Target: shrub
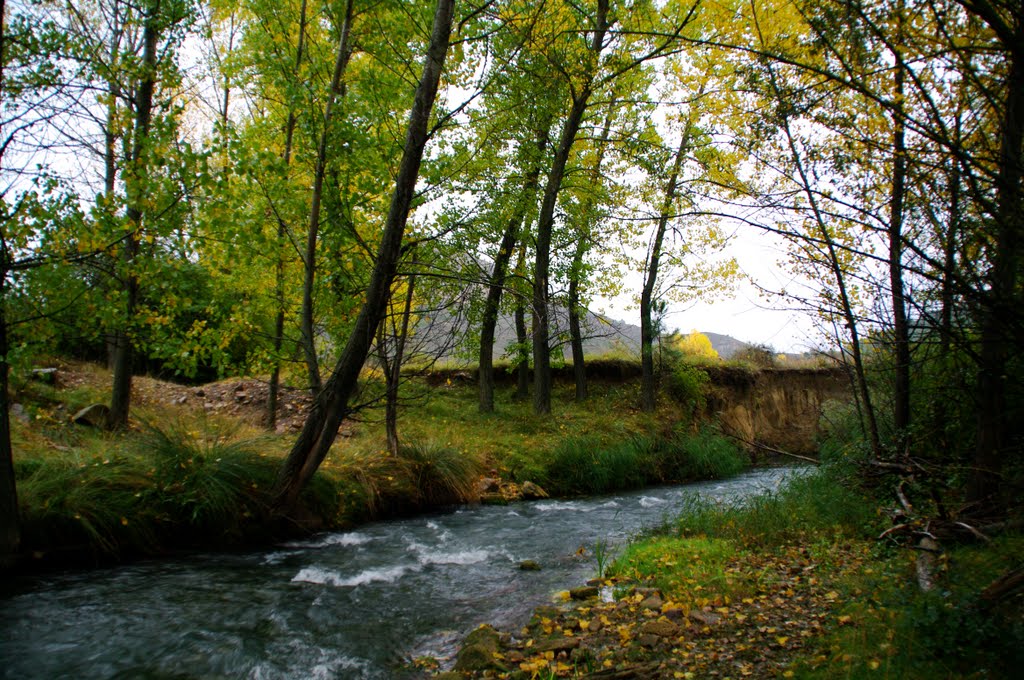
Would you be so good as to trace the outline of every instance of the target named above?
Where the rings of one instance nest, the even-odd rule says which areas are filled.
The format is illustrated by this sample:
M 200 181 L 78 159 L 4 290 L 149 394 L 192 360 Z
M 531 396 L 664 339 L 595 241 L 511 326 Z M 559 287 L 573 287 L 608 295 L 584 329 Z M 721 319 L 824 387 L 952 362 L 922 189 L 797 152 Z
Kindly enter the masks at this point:
M 682 362 L 678 362 L 672 368 L 668 376 L 666 387 L 668 393 L 673 399 L 684 407 L 691 419 L 706 408 L 707 402 L 707 391 L 710 380 L 708 373 L 699 367 Z

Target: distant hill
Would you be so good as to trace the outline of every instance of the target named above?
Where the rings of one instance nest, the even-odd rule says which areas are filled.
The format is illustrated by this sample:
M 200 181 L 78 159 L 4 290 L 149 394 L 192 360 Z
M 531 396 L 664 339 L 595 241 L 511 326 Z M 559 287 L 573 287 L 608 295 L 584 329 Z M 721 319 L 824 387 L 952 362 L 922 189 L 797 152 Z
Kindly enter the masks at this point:
M 641 330 L 638 325 L 612 319 L 589 311 L 583 320 L 584 338 L 584 351 L 586 355 L 597 356 L 613 353 L 640 358 Z M 499 320 L 496 331 L 495 352 L 496 358 L 505 354 L 505 348 L 515 343 L 516 338 L 513 317 L 503 315 Z M 721 358 L 728 359 L 750 345 L 725 334 L 705 333 Z M 571 352 L 568 346 L 568 317 L 565 308 L 556 308 L 552 319 L 554 330 L 564 341 L 564 352 L 567 358 Z

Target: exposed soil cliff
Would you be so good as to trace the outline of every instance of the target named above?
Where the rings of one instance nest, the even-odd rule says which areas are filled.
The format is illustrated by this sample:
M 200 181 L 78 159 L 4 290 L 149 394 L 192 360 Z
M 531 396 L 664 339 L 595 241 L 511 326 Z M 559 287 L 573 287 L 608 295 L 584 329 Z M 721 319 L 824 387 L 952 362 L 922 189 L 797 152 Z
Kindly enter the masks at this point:
M 845 401 L 850 399 L 849 383 L 841 369 L 766 369 L 755 372 L 731 367 L 715 367 L 707 369 L 711 380 L 711 388 L 708 397 L 707 414 L 718 419 L 724 431 L 756 449 L 754 443 L 798 454 L 811 454 L 817 450 L 817 435 L 823 406 L 829 401 Z

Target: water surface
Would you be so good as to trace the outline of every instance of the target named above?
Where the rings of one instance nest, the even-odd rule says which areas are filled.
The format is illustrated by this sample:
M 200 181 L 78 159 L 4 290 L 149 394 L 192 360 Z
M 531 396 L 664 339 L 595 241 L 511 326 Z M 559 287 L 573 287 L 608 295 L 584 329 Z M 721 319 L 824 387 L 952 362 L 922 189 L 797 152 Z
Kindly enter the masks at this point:
M 777 487 L 793 469 L 760 469 L 726 480 L 574 500 L 549 500 L 503 506 L 466 507 L 450 513 L 366 525 L 356 531 L 329 534 L 253 553 L 196 555 L 187 559 L 154 561 L 113 568 L 27 579 L 16 585 L 16 593 L 0 600 L 0 678 L 253 678 L 399 678 L 402 663 L 418 655 L 450 655 L 464 634 L 484 621 L 503 626 L 520 626 L 533 606 L 550 601 L 555 591 L 580 584 L 597 572 L 592 549 L 599 541 L 616 547 L 641 530 L 671 518 L 684 498 L 695 494 L 728 502 Z M 528 558 L 540 563 L 542 571 L 520 571 L 518 564 Z

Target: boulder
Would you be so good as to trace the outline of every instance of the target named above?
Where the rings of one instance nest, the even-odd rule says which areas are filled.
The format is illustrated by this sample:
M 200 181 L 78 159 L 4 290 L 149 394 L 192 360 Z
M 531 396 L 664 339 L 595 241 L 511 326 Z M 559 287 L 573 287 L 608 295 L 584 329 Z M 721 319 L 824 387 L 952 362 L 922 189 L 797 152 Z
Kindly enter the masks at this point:
M 105 404 L 97 403 L 86 407 L 80 410 L 72 416 L 72 421 L 76 424 L 101 428 L 106 427 L 110 411 L 109 407 Z
M 525 571 L 537 571 L 541 570 L 540 564 L 533 560 L 529 559 L 521 561 L 519 565 L 519 569 Z
M 641 627 L 639 631 L 643 634 L 647 634 L 662 637 L 674 637 L 678 635 L 680 630 L 679 626 L 674 622 L 663 619 L 645 622 Z

